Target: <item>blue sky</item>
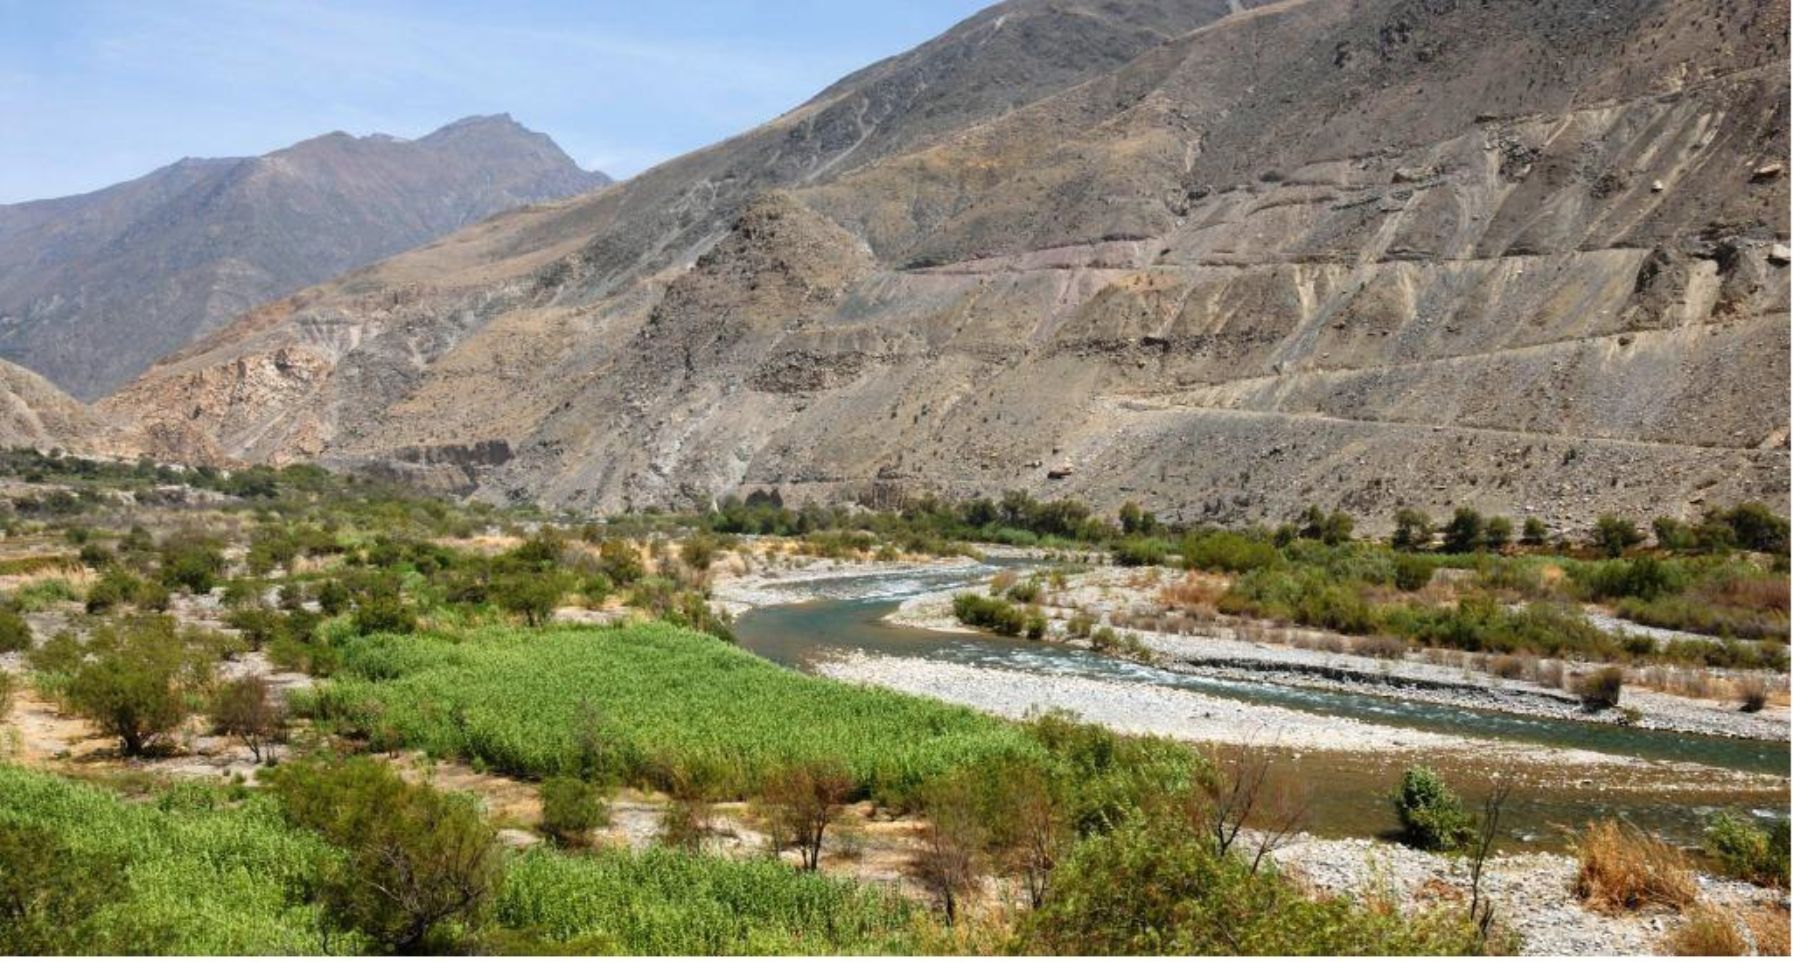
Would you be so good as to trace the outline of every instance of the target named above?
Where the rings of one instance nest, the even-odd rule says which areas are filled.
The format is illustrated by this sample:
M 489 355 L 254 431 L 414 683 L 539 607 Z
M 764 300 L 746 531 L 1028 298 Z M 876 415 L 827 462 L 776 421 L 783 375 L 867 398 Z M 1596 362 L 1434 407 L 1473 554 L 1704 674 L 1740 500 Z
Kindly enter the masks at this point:
M 331 130 L 416 137 L 460 116 L 507 112 L 532 129 L 548 133 L 580 164 L 622 177 L 770 119 L 858 67 L 918 44 L 986 5 L 984 0 L 703 0 L 489 2 L 172 0 L 0 0 L 0 203 L 84 192 L 138 176 L 181 157 L 255 155 Z

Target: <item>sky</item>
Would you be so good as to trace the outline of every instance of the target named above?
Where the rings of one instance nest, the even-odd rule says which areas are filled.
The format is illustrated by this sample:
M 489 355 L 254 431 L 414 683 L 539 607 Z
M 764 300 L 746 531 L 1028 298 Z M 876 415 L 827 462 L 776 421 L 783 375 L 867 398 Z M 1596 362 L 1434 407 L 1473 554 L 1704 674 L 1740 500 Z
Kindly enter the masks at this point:
M 578 164 L 622 178 L 775 117 L 862 65 L 913 47 L 988 4 L 986 0 L 519 0 L 513 2 L 300 0 L 0 0 L 0 203 L 82 193 L 142 175 L 181 158 L 258 155 L 332 130 L 417 137 L 462 116 L 503 113 L 554 138 Z

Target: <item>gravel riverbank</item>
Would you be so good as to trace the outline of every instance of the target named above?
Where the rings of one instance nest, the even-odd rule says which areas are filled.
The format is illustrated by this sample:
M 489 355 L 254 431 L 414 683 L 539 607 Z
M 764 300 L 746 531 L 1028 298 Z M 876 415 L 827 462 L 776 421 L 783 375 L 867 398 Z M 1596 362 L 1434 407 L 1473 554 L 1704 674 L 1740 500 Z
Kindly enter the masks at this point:
M 1773 741 L 1791 739 L 1791 712 L 1788 706 L 1770 705 L 1757 714 L 1743 713 L 1735 703 L 1687 697 L 1632 687 L 1627 689 L 1626 711 L 1615 709 L 1596 713 L 1585 710 L 1576 697 L 1562 690 L 1427 660 L 1416 652 L 1394 659 L 1246 639 L 1232 626 L 1215 626 L 1205 634 L 1179 634 L 1133 629 L 1130 633 L 1155 655 L 1158 666 L 1199 676 L 1392 697 L 1472 709 L 1578 721 L 1612 721 L 1644 728 Z M 1143 577 L 1142 569 L 1099 568 L 1069 577 L 1069 587 L 1057 594 L 1061 606 L 1046 606 L 1057 628 L 1078 608 L 1104 616 L 1153 602 L 1157 588 L 1133 586 L 1132 581 Z M 891 623 L 933 630 L 964 630 L 950 611 L 956 588 L 907 598 L 888 618 Z

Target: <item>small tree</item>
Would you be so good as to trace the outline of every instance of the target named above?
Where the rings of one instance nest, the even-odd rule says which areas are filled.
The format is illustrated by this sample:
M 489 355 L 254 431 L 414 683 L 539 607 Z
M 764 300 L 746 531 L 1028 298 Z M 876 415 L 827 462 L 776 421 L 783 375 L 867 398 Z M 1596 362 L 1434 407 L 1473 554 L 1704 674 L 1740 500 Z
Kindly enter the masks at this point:
M 1428 547 L 1432 539 L 1433 526 L 1428 516 L 1422 512 L 1411 508 L 1403 508 L 1396 512 L 1394 518 L 1395 526 L 1391 541 L 1392 548 L 1402 551 L 1420 551 Z
M 803 869 L 817 871 L 827 829 L 842 811 L 854 788 L 854 781 L 847 770 L 840 765 L 824 762 L 804 762 L 787 765 L 776 771 L 764 784 L 761 799 L 773 839 L 778 847 L 794 847 L 800 851 Z
M 545 833 L 562 844 L 573 846 L 586 844 L 595 829 L 607 824 L 607 812 L 596 786 L 577 777 L 558 776 L 546 780 L 540 787 L 539 792 L 542 812 L 540 825 Z
M 251 752 L 259 764 L 267 760 L 265 753 L 285 737 L 288 719 L 284 705 L 272 696 L 267 679 L 259 675 L 249 675 L 226 683 L 215 692 L 211 712 L 215 730 L 222 734 L 238 738 Z
M 443 948 L 453 923 L 472 928 L 483 919 L 502 881 L 503 864 L 496 837 L 472 799 L 409 783 L 376 759 L 357 757 L 326 764 L 292 763 L 274 769 L 269 781 L 285 815 L 293 822 L 316 831 L 347 854 L 328 869 L 319 893 L 328 917 L 339 925 L 365 934 L 382 953 L 408 953 Z
M 1472 840 L 1474 833 L 1472 820 L 1459 799 L 1433 770 L 1424 766 L 1414 766 L 1405 772 L 1401 785 L 1393 800 L 1405 844 L 1428 851 L 1448 851 L 1460 848 Z
M 1645 536 L 1635 523 L 1623 518 L 1610 514 L 1601 516 L 1596 522 L 1592 536 L 1592 543 L 1609 557 L 1618 558 L 1626 551 L 1642 542 Z
M 1526 545 L 1536 547 L 1546 544 L 1549 533 L 1548 526 L 1543 520 L 1536 517 L 1528 517 L 1523 524 L 1521 542 Z
M 196 663 L 170 625 L 140 624 L 116 633 L 110 629 L 98 632 L 89 645 L 96 655 L 78 666 L 68 686 L 69 706 L 120 740 L 123 755 L 140 756 L 158 745 L 187 715 L 186 695 L 198 673 Z
M 1306 803 L 1291 781 L 1280 776 L 1275 767 L 1275 753 L 1268 749 L 1247 744 L 1213 757 L 1213 777 L 1200 785 L 1197 826 L 1211 838 L 1219 855 L 1227 855 L 1246 828 L 1259 830 L 1250 860 L 1251 871 L 1257 871 L 1267 855 L 1298 831 L 1308 815 Z
M 1443 530 L 1443 550 L 1448 553 L 1466 553 L 1474 551 L 1481 545 L 1485 529 L 1485 520 L 1479 512 L 1469 507 L 1461 507 L 1456 509 L 1451 520 L 1447 522 Z
M 1512 541 L 1512 523 L 1510 519 L 1497 515 L 1486 519 L 1483 535 L 1484 546 L 1491 551 L 1498 552 L 1504 550 Z
M 919 833 L 920 846 L 913 856 L 911 867 L 914 876 L 932 895 L 943 912 L 947 926 L 954 927 L 961 900 L 975 889 L 978 882 L 983 850 L 989 839 L 983 829 L 977 800 L 969 775 L 959 772 L 927 788 L 924 808 L 925 824 Z
M 500 576 L 494 580 L 490 596 L 496 604 L 504 610 L 523 617 L 528 626 L 535 627 L 545 623 L 568 588 L 567 578 L 560 573 L 519 572 Z

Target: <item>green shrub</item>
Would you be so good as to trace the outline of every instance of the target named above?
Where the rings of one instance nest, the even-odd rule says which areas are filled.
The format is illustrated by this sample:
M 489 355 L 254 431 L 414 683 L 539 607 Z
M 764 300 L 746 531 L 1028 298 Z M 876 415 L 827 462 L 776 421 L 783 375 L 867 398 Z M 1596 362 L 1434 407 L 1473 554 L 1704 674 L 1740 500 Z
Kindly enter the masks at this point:
M 1271 542 L 1228 531 L 1189 534 L 1180 545 L 1183 562 L 1188 568 L 1234 572 L 1246 572 L 1280 565 L 1284 560 L 1278 548 Z
M 1121 566 L 1130 567 L 1153 566 L 1162 564 L 1172 554 L 1176 553 L 1175 546 L 1164 540 L 1157 538 L 1140 537 L 1123 541 L 1114 546 L 1113 553 L 1114 563 Z
M 1394 585 L 1402 591 L 1417 591 L 1429 584 L 1436 570 L 1436 566 L 1429 557 L 1415 554 L 1404 554 L 1395 559 Z
M 1026 630 L 1028 618 L 1024 611 L 1004 600 L 973 593 L 960 593 L 954 597 L 952 605 L 954 615 L 960 623 L 987 630 L 1005 636 L 1018 636 Z
M 1133 818 L 1120 828 L 1081 840 L 1052 872 L 1042 908 L 1025 917 L 1018 930 L 1016 948 L 1028 954 L 1083 955 L 1467 955 L 1478 951 L 1482 941 L 1474 925 L 1452 908 L 1409 914 L 1350 895 L 1316 899 L 1272 870 L 1253 871 L 1236 853 L 1223 854 L 1179 820 Z
M 1459 799 L 1433 770 L 1427 767 L 1418 766 L 1407 769 L 1397 792 L 1392 799 L 1401 828 L 1402 840 L 1409 846 L 1429 851 L 1448 851 L 1460 849 L 1474 838 L 1474 821 Z
M 95 631 L 86 645 L 90 658 L 80 663 L 66 684 L 69 707 L 120 740 L 123 755 L 138 756 L 157 746 L 183 720 L 189 709 L 188 695 L 204 684 L 214 653 L 199 650 L 165 618 L 147 618 L 119 627 L 105 626 Z
M 1789 886 L 1791 877 L 1790 856 L 1791 835 L 1789 822 L 1785 818 L 1766 831 L 1751 820 L 1729 812 L 1719 812 L 1706 828 L 1706 847 L 1732 877 L 1770 886 Z
M 1395 528 L 1390 540 L 1390 546 L 1399 551 L 1419 551 L 1428 548 L 1433 538 L 1433 526 L 1428 516 L 1415 509 L 1406 508 L 1398 510 L 1394 516 Z
M 32 646 L 34 639 L 33 632 L 29 623 L 18 611 L 8 606 L 0 606 L 0 653 L 24 651 Z
M 1591 537 L 1592 544 L 1611 558 L 1618 558 L 1626 551 L 1642 542 L 1645 536 L 1635 523 L 1614 515 L 1603 515 L 1596 521 Z
M 315 831 L 347 855 L 327 868 L 318 893 L 328 916 L 341 927 L 362 933 L 373 945 L 389 953 L 452 949 L 485 918 L 504 878 L 502 854 L 495 835 L 472 798 L 442 793 L 426 785 L 409 783 L 377 759 L 358 757 L 329 763 L 293 762 L 277 767 L 267 779 L 286 817 L 295 825 Z
M 554 776 L 545 780 L 539 790 L 542 811 L 540 826 L 547 835 L 566 845 L 584 845 L 594 830 L 607 824 L 607 809 L 596 786 L 581 778 L 570 776 Z

